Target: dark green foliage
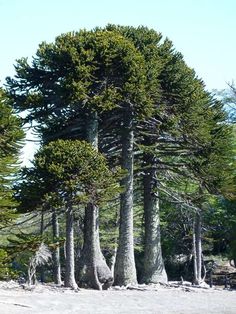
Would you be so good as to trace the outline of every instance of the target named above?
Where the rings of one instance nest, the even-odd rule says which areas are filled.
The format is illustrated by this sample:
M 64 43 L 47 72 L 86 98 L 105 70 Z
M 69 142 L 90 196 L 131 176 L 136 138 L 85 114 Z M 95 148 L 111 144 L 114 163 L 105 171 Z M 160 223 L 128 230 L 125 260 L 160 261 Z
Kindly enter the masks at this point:
M 8 238 L 8 243 L 4 249 L 6 250 L 8 258 L 8 263 L 11 272 L 10 273 L 9 278 L 14 278 L 23 277 L 25 280 L 27 277 L 27 271 L 30 258 L 36 253 L 40 246 L 43 239 L 47 244 L 48 240 L 45 236 L 42 240 L 42 236 L 36 232 L 34 233 L 36 234 L 20 232 L 16 236 L 12 236 Z
M 212 254 L 222 254 L 228 257 L 233 260 L 236 260 L 236 250 L 235 242 L 236 236 L 235 231 L 236 225 L 235 204 L 235 200 L 228 200 L 221 196 L 214 199 L 209 199 L 209 208 L 205 216 L 205 222 L 208 226 L 207 231 L 207 236 L 211 241 L 211 246 Z
M 55 188 L 46 181 L 42 179 L 39 172 L 36 171 L 35 168 L 22 168 L 20 175 L 20 179 L 18 183 L 14 186 L 15 194 L 15 199 L 19 202 L 18 211 L 20 213 L 31 212 L 37 210 L 47 209 L 49 203 L 57 208 L 60 204 L 60 203 L 56 196 L 54 192 Z
M 9 104 L 9 100 L 8 98 L 2 89 L 0 89 L 0 157 L 1 161 L 0 168 L 0 227 L 4 226 L 14 218 L 14 210 L 12 210 L 16 207 L 16 203 L 12 197 L 13 192 L 12 189 L 12 183 L 15 178 L 14 176 L 18 170 L 17 161 L 19 155 L 19 151 L 22 145 L 22 141 L 24 134 L 21 128 L 21 122 L 19 118 L 15 116 L 12 109 Z
M 20 208 L 23 211 L 31 211 L 36 209 L 37 207 L 46 210 L 51 208 L 51 206 L 60 207 L 67 201 L 73 201 L 73 205 L 92 203 L 96 205 L 102 204 L 112 198 L 120 189 L 116 181 L 123 173 L 118 169 L 109 170 L 106 160 L 102 155 L 95 151 L 91 145 L 83 141 L 61 140 L 57 140 L 41 148 L 36 154 L 33 163 L 34 167 L 28 169 L 24 169 L 22 173 L 22 179 L 17 188 L 16 196 L 21 203 Z
M 34 120 L 38 122 L 37 130 L 43 135 L 44 141 L 57 137 L 71 137 L 84 138 L 83 131 L 87 111 L 94 110 L 101 112 L 122 108 L 132 105 L 136 108 L 135 112 L 141 117 L 151 111 L 151 103 L 150 98 L 146 96 L 147 84 L 145 60 L 132 43 L 116 32 L 101 30 L 94 31 L 81 31 L 77 33 L 67 33 L 56 38 L 55 43 L 51 44 L 41 43 L 31 66 L 26 59 L 19 60 L 16 66 L 17 78 L 7 80 L 9 89 L 15 108 L 20 111 L 29 110 L 25 121 Z
M 113 191 L 117 191 L 118 187 L 115 178 L 115 173 L 113 174 L 108 167 L 105 159 L 102 155 L 95 151 L 93 147 L 88 143 L 82 141 L 58 140 L 45 146 L 36 154 L 34 163 L 36 168 L 40 173 L 43 179 L 47 181 L 59 195 L 63 198 L 73 197 L 75 202 L 86 204 L 89 202 L 97 205 L 111 197 Z
M 22 146 L 22 142 L 20 142 L 23 138 L 23 132 L 21 128 L 21 122 L 19 118 L 15 116 L 13 110 L 10 105 L 10 100 L 7 96 L 3 89 L 0 89 L 0 113 L 1 111 L 0 120 L 0 158 L 4 157 L 16 155 L 18 154 L 19 150 Z
M 9 278 L 10 276 L 9 277 L 10 271 L 9 266 L 10 266 L 7 252 L 5 250 L 1 249 L 0 250 L 0 280 L 5 280 Z

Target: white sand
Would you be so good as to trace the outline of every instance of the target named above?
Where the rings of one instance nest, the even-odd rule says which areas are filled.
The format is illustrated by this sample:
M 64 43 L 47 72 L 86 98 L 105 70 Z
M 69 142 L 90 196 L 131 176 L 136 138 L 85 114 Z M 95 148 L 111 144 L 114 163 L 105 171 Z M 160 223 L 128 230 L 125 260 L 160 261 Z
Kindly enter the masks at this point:
M 144 291 L 130 290 L 124 290 L 116 291 L 112 290 L 106 291 L 82 290 L 75 292 L 68 289 L 48 287 L 40 285 L 32 291 L 28 291 L 21 288 L 16 285 L 6 286 L 0 284 L 0 314 L 48 314 L 89 314 L 114 314 L 119 313 L 126 314 L 146 314 L 144 313 L 160 314 L 165 313 L 182 314 L 186 313 L 191 314 L 195 313 L 234 314 L 236 313 L 236 291 L 217 290 L 209 289 L 192 289 L 189 293 L 179 288 L 158 288 L 157 291 L 151 290 Z

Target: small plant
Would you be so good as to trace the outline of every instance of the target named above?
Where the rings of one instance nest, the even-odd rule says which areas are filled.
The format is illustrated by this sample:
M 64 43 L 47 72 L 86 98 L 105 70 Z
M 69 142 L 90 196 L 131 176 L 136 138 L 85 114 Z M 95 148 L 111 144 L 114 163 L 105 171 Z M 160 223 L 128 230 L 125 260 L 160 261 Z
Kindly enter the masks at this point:
M 36 283 L 36 268 L 39 266 L 46 265 L 44 264 L 48 263 L 52 256 L 51 257 L 51 253 L 47 245 L 46 245 L 42 242 L 39 247 L 37 251 L 35 253 L 30 259 L 28 269 L 28 284 L 31 285 Z

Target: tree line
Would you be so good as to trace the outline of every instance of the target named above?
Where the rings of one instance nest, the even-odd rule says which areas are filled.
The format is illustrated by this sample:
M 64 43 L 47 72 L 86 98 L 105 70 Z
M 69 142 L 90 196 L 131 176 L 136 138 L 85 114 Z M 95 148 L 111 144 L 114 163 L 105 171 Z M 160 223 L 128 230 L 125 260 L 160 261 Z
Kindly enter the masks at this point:
M 106 289 L 113 284 L 122 286 L 130 284 L 167 282 L 167 275 L 163 259 L 160 217 L 163 204 L 171 213 L 183 211 L 190 214 L 194 273 L 194 282 L 199 285 L 203 279 L 202 218 L 215 195 L 233 199 L 234 194 L 232 129 L 222 103 L 207 91 L 202 80 L 198 78 L 194 70 L 188 67 L 180 53 L 176 51 L 171 41 L 152 29 L 109 25 L 104 28 L 67 33 L 57 37 L 53 43 L 42 42 L 30 64 L 26 58 L 18 59 L 15 66 L 16 76 L 7 78 L 2 104 L 7 100 L 15 111 L 24 115 L 23 124 L 31 124 L 41 141 L 41 147 L 35 155 L 32 166 L 22 170 L 19 178 L 14 187 L 14 197 L 19 213 L 33 212 L 51 217 L 53 240 L 53 269 L 55 283 L 62 283 L 61 273 L 66 287 L 77 288 L 77 285 L 98 289 Z M 1 136 L 1 140 L 9 156 L 17 157 L 19 139 L 23 138 L 19 118 L 14 117 L 14 129 L 17 134 L 10 135 L 12 143 L 9 148 L 8 140 Z M 112 242 L 109 258 L 105 257 L 100 242 L 99 218 L 103 220 L 103 235 L 111 227 L 116 233 L 111 239 L 105 237 L 106 247 Z M 58 220 L 65 222 L 65 268 L 61 272 L 59 223 Z M 74 217 L 80 224 L 80 231 L 83 235 L 79 257 L 75 259 L 74 236 Z M 141 242 L 143 254 L 137 277 L 134 249 L 135 241 Z M 139 237 L 134 236 L 134 222 L 141 224 Z M 44 235 L 43 218 L 41 232 L 41 242 Z M 11 220 L 8 211 L 2 213 Z M 1 170 L 4 179 L 8 176 Z

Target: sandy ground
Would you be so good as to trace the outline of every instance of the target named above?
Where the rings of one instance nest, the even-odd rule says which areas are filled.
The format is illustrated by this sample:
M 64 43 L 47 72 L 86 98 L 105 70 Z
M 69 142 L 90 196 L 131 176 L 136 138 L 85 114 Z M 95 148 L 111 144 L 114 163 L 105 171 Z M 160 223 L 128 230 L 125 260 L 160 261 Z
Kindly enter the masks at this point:
M 236 291 L 205 289 L 191 289 L 171 288 L 165 288 L 161 287 L 154 289 L 148 289 L 144 291 L 136 290 L 113 290 L 105 291 L 81 290 L 77 292 L 67 289 L 39 286 L 32 291 L 25 290 L 16 285 L 6 286 L 0 284 L 0 314 L 48 314 L 90 314 L 114 314 L 118 313 L 127 314 L 135 314 L 148 313 L 157 314 L 168 313 L 182 314 L 186 313 L 191 314 L 207 313 L 222 314 L 236 314 Z

